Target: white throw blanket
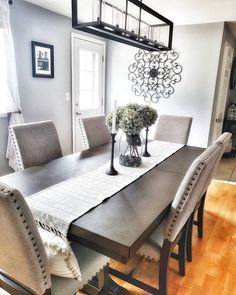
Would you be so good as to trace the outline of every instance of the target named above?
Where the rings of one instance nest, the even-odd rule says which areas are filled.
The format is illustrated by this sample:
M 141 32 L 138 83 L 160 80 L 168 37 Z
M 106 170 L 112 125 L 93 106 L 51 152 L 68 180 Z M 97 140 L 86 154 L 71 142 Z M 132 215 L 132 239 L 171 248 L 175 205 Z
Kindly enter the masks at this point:
M 152 157 L 146 158 L 142 158 L 142 165 L 137 168 L 130 168 L 122 166 L 118 164 L 118 158 L 115 159 L 114 164 L 119 173 L 117 176 L 109 176 L 104 173 L 109 167 L 110 162 L 109 161 L 102 166 L 85 174 L 77 176 L 68 180 L 55 185 L 49 188 L 39 192 L 26 198 L 28 204 L 38 225 L 43 228 L 53 232 L 66 239 L 70 224 L 75 220 L 87 212 L 101 203 L 106 199 L 112 196 L 128 185 L 133 182 L 161 162 L 183 147 L 183 144 L 178 144 L 158 141 L 154 141 L 149 144 L 149 151 Z

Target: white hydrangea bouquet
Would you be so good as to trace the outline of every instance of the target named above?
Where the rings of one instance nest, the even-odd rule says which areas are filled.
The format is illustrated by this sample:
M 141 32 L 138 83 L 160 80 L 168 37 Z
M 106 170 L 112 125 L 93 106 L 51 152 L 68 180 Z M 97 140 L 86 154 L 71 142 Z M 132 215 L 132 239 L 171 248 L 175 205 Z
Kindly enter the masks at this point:
M 140 153 L 138 147 L 142 146 L 142 142 L 140 136 L 141 131 L 143 128 L 147 128 L 154 124 L 158 116 L 156 110 L 150 106 L 133 103 L 134 104 L 127 104 L 126 106 L 117 108 L 116 115 L 116 126 L 117 130 L 120 129 L 126 134 L 126 140 L 128 144 L 124 152 L 120 156 L 119 161 L 121 165 L 131 167 L 138 167 L 141 163 L 141 158 Z M 109 113 L 106 119 L 106 123 L 109 129 L 111 130 L 113 113 Z

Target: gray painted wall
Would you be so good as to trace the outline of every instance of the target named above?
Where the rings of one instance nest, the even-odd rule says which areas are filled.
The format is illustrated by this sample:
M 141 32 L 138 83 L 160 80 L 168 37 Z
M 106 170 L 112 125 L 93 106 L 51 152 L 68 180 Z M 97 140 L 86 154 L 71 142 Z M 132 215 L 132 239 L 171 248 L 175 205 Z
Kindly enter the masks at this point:
M 18 73 L 19 87 L 22 108 L 24 117 L 26 122 L 52 119 L 54 121 L 59 133 L 60 140 L 64 153 L 67 154 L 71 152 L 71 103 L 65 100 L 65 92 L 71 92 L 70 51 L 70 41 L 71 21 L 70 19 L 20 0 L 21 1 L 14 1 L 11 10 L 12 29 L 14 38 Z M 55 79 L 41 78 L 32 78 L 32 72 L 31 49 L 31 40 L 37 41 L 54 45 L 54 62 L 55 66 L 54 71 L 55 75 Z
M 50 119 L 54 121 L 57 128 L 64 155 L 72 152 L 72 142 L 71 101 L 65 101 L 65 92 L 71 93 L 71 32 L 73 31 L 71 27 L 71 19 L 44 9 L 40 7 L 21 0 L 16 0 L 11 7 L 11 23 L 15 46 L 20 97 L 24 117 L 26 122 L 30 122 Z M 32 78 L 31 43 L 32 40 L 54 45 L 55 79 L 41 78 Z M 5 156 L 8 122 L 7 118 L 0 118 L 0 176 L 10 172 Z
M 11 23 L 15 46 L 20 97 L 24 117 L 26 122 L 29 122 L 52 119 L 55 123 L 59 136 L 63 151 L 66 155 L 71 152 L 71 103 L 65 100 L 65 92 L 71 92 L 70 51 L 70 39 L 71 23 L 70 19 L 23 1 L 24 0 L 17 0 L 11 7 Z M 41 78 L 32 78 L 31 47 L 31 40 L 38 41 L 44 43 L 53 44 L 55 56 L 54 62 L 55 66 L 55 79 Z M 0 118 L 0 124 L 1 136 L 4 140 L 0 148 L 1 152 L 0 157 L 0 175 L 4 174 L 8 172 L 6 160 L 3 158 L 5 149 L 7 126 L 7 118 Z
M 220 53 L 224 24 L 222 23 L 207 24 L 183 26 L 176 26 L 174 32 L 174 37 L 173 48 L 180 53 L 179 63 L 183 65 L 182 81 L 175 86 L 175 93 L 167 99 L 162 99 L 156 104 L 152 105 L 157 108 L 158 113 L 164 113 L 191 116 L 194 117 L 189 140 L 189 144 L 193 145 L 206 147 L 208 143 L 211 119 L 218 65 Z M 133 101 L 143 103 L 142 98 L 136 97 L 131 90 L 132 83 L 127 79 L 128 75 L 128 67 L 134 60 L 134 56 L 137 51 L 137 49 L 113 42 L 109 40 L 107 48 L 107 107 L 112 108 L 109 103 L 110 99 L 116 97 L 120 105 Z

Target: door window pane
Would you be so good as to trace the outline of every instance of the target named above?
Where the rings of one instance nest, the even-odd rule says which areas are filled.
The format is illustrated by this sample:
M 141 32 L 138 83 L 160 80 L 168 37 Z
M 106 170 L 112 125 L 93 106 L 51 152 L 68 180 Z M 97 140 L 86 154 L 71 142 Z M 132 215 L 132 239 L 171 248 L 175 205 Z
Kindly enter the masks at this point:
M 86 71 L 82 71 L 81 69 L 80 74 L 80 79 L 79 84 L 80 86 L 80 90 L 90 90 L 88 89 L 92 90 L 93 82 L 93 72 L 91 71 L 92 72 Z
M 93 95 L 92 91 L 87 90 L 87 91 L 85 90 L 81 90 L 80 93 L 80 101 L 81 99 L 80 109 L 90 109 L 91 104 L 92 106 L 93 100 Z
M 99 57 L 98 53 L 90 51 L 86 51 L 81 49 L 80 51 L 79 60 L 80 67 L 79 80 L 79 104 L 80 110 L 93 109 L 95 109 L 99 107 L 99 97 L 98 93 L 99 91 L 98 87 L 99 79 L 99 72 L 98 61 Z
M 80 51 L 80 69 L 83 70 L 87 70 L 92 71 L 93 67 L 93 55 L 94 53 L 89 51 L 81 50 Z

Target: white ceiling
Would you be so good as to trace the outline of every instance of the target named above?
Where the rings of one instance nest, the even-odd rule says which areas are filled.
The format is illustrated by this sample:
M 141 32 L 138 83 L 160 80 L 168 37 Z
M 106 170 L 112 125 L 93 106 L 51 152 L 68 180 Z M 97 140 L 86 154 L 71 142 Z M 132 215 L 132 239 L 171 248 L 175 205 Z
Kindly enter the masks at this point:
M 167 1 L 159 0 L 143 0 L 144 3 L 148 5 L 174 22 L 174 24 L 192 24 L 213 22 L 232 21 L 236 21 L 236 0 L 171 0 Z M 38 5 L 66 16 L 71 16 L 71 0 L 25 0 L 31 2 Z M 87 0 L 79 0 L 84 2 L 86 6 Z
M 27 1 L 37 5 L 53 11 L 66 16 L 71 17 L 71 0 L 25 0 Z M 87 0 L 83 0 L 85 1 Z
M 145 0 L 146 4 L 155 8 L 158 12 L 162 14 L 171 20 L 176 24 L 192 24 L 213 22 L 232 21 L 236 21 L 236 0 L 171 0 L 167 1 L 159 0 Z

